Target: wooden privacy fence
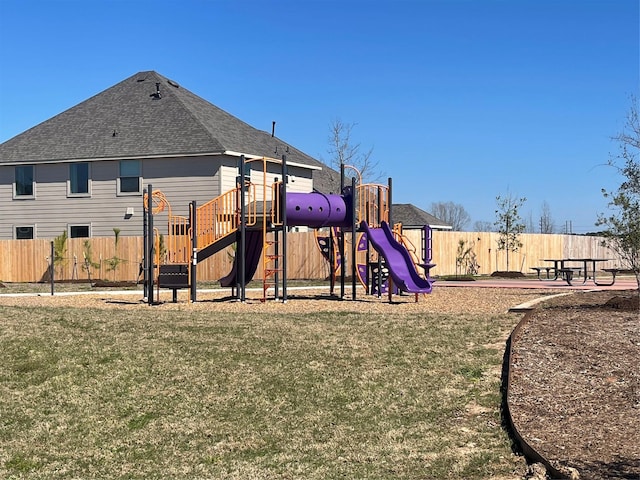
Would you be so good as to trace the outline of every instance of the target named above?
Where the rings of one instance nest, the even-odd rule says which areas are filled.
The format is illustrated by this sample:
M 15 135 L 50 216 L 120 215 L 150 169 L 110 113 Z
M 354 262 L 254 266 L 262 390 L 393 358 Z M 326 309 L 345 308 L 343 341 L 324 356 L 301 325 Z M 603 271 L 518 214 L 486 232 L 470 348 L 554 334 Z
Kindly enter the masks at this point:
M 117 248 L 112 238 L 67 239 L 65 256 L 56 266 L 56 280 L 74 280 L 99 279 L 111 281 L 137 281 L 144 250 L 142 237 L 120 237 Z M 599 268 L 624 267 L 615 254 L 601 245 L 603 239 L 598 237 L 564 235 L 522 234 L 521 239 L 523 246 L 520 251 L 509 255 L 509 270 L 530 273 L 530 267 L 546 265 L 542 260 L 548 258 L 609 258 L 610 262 L 600 264 Z M 498 233 L 433 231 L 433 263 L 438 265 L 431 271 L 432 275 L 451 275 L 462 272 L 456 270 L 456 254 L 460 239 L 475 253 L 479 274 L 489 274 L 498 270 L 506 270 L 506 252 L 497 250 Z M 28 282 L 49 281 L 48 270 L 50 251 L 50 240 L 0 240 L 0 282 Z M 329 274 L 329 266 L 320 253 L 313 232 L 292 232 L 287 235 L 288 241 L 287 275 L 289 279 L 310 279 L 325 280 Z M 198 281 L 216 281 L 231 271 L 235 249 L 230 247 L 198 264 Z M 420 254 L 420 231 L 405 230 L 404 234 L 417 248 Z M 262 261 L 254 278 L 262 279 Z M 85 264 L 85 257 L 90 253 L 91 265 Z M 346 244 L 345 250 L 350 253 L 350 245 Z M 350 273 L 350 258 L 347 267 Z
M 140 277 L 140 266 L 143 256 L 143 237 L 120 237 L 116 248 L 114 237 L 108 238 L 72 239 L 66 240 L 66 250 L 61 261 L 55 263 L 55 280 L 77 280 L 100 279 L 110 281 L 135 281 Z M 0 281 L 9 282 L 32 282 L 49 281 L 49 260 L 52 240 L 38 239 L 36 240 L 0 240 Z M 288 266 L 287 271 L 289 278 L 302 279 L 325 279 L 329 273 L 329 265 L 324 260 L 316 244 L 314 232 L 297 232 L 288 234 Z M 216 281 L 231 271 L 235 250 L 233 246 L 227 248 L 198 264 L 198 281 Z M 255 278 L 262 278 L 262 262 L 260 262 Z M 91 257 L 85 262 L 87 256 Z
M 598 265 L 599 268 L 618 267 L 622 266 L 622 262 L 614 252 L 601 245 L 604 239 L 600 237 L 551 234 L 523 234 L 519 237 L 523 245 L 518 252 L 509 252 L 509 270 L 525 273 L 531 273 L 531 267 L 553 265 L 542 260 L 547 259 L 576 258 L 593 258 L 610 259 L 610 261 Z M 465 246 L 475 252 L 479 275 L 488 275 L 496 271 L 507 271 L 505 250 L 498 251 L 499 233 L 478 232 L 433 231 L 433 257 L 432 262 L 437 265 L 432 271 L 432 275 L 451 275 L 457 273 L 466 273 L 456 271 L 456 260 L 458 245 L 461 239 L 465 242 Z M 418 247 L 420 244 L 420 231 L 409 232 L 404 232 Z

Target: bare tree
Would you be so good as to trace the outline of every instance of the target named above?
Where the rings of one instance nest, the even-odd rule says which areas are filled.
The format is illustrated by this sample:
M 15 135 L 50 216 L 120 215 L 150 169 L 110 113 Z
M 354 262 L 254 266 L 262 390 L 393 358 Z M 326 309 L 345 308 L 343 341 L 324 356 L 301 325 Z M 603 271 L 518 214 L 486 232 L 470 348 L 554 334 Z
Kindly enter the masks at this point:
M 541 212 L 539 221 L 540 227 L 540 233 L 545 234 L 551 234 L 555 233 L 555 223 L 552 217 L 550 207 L 548 203 L 544 201 L 541 207 Z
M 366 151 L 361 150 L 361 144 L 352 142 L 351 136 L 355 123 L 347 124 L 338 119 L 334 119 L 330 125 L 330 134 L 328 138 L 329 146 L 328 152 L 331 156 L 331 163 L 333 167 L 340 170 L 341 165 L 348 165 L 356 168 L 360 174 L 360 180 L 367 183 L 374 183 L 380 181 L 384 176 L 384 172 L 378 171 L 379 162 L 372 159 L 373 148 Z
M 457 231 L 463 230 L 470 221 L 470 216 L 461 204 L 457 204 L 453 202 L 450 201 L 446 202 L 432 202 L 430 208 L 430 213 L 437 218 L 452 226 L 452 230 Z
M 529 213 L 526 220 L 525 228 L 524 232 L 529 233 L 535 233 L 536 231 L 536 227 L 533 218 L 533 214 L 534 213 L 530 212 Z
M 491 222 L 487 221 L 475 221 L 473 225 L 473 231 L 478 232 L 490 232 L 494 230 L 493 228 L 493 224 Z

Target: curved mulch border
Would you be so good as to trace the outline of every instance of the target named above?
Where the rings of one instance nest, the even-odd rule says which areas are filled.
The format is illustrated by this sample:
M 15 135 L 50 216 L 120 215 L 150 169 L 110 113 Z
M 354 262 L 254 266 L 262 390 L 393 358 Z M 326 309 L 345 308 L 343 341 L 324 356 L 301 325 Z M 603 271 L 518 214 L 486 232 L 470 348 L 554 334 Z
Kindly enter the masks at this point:
M 509 405 L 509 391 L 512 380 L 511 360 L 514 346 L 513 339 L 518 338 L 521 331 L 530 320 L 533 315 L 533 310 L 529 310 L 523 317 L 513 330 L 507 341 L 506 351 L 503 363 L 503 372 L 505 372 L 505 377 L 506 385 L 503 392 L 503 414 L 513 437 L 522 451 L 522 454 L 528 459 L 535 463 L 542 463 L 552 477 L 565 478 L 565 474 L 554 467 L 549 460 L 544 457 L 531 446 L 523 437 L 520 433 L 511 415 Z
M 572 294 L 564 298 L 546 299 L 544 306 L 530 310 L 515 327 L 508 339 L 503 365 L 503 423 L 510 430 L 515 448 L 519 447 L 528 460 L 544 465 L 552 478 L 618 478 L 640 478 L 640 459 L 637 448 L 640 438 L 637 413 L 638 374 L 635 365 L 640 345 L 636 342 L 640 312 L 636 290 L 612 296 L 612 292 L 596 291 Z M 540 402 L 548 406 L 551 417 L 538 417 Z M 563 426 L 564 415 L 570 415 L 571 421 Z M 569 443 L 552 443 L 560 438 Z M 554 360 L 562 363 L 555 366 Z M 538 448 L 546 443 L 546 448 Z M 579 407 L 574 402 L 577 398 Z

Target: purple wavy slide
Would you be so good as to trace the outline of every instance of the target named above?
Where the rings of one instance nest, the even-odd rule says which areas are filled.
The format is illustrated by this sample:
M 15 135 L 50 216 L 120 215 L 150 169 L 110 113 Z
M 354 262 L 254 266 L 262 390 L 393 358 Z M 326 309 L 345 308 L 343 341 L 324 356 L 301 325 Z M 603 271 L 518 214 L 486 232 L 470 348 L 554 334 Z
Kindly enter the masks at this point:
M 431 293 L 432 289 L 432 283 L 418 275 L 410 255 L 406 248 L 395 239 L 389 226 L 385 221 L 381 222 L 381 228 L 372 228 L 363 220 L 360 225 L 361 229 L 367 233 L 370 242 L 377 252 L 382 255 L 385 259 L 394 283 L 401 290 L 410 293 Z

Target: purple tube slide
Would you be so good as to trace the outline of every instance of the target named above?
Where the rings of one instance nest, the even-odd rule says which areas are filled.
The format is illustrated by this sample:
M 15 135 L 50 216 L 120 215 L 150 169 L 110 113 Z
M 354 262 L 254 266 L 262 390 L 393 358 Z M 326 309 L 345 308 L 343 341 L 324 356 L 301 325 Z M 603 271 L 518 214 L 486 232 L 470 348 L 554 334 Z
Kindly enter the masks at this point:
M 328 226 L 343 227 L 347 227 L 351 225 L 350 205 L 347 204 L 346 197 L 342 195 L 332 194 L 324 194 L 317 192 L 310 193 L 287 193 L 286 202 L 287 224 L 293 226 L 306 226 L 314 228 L 318 228 Z

